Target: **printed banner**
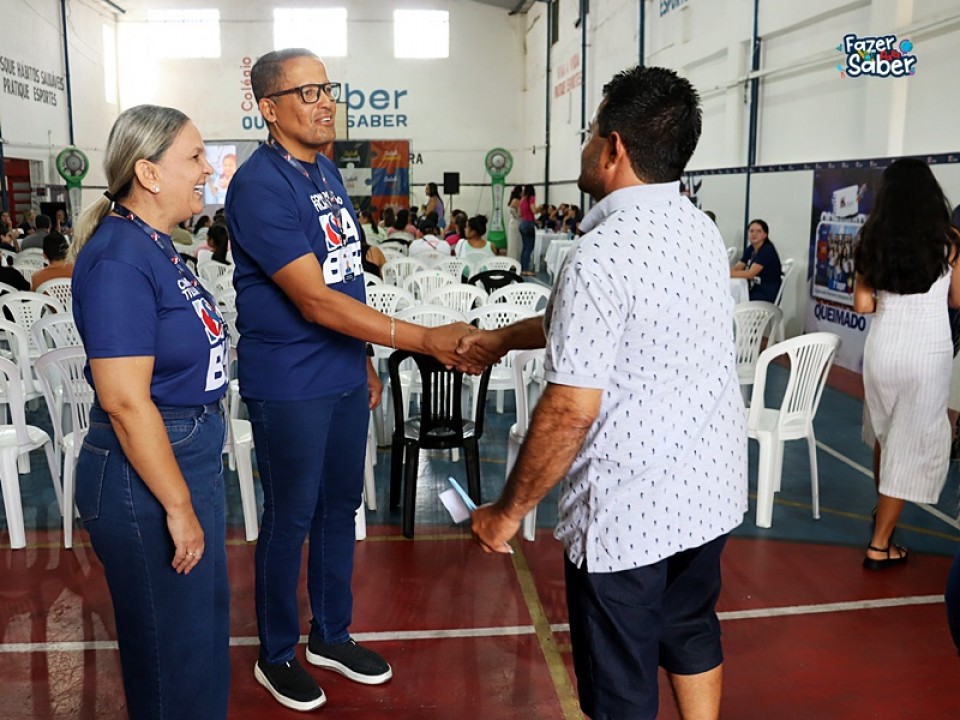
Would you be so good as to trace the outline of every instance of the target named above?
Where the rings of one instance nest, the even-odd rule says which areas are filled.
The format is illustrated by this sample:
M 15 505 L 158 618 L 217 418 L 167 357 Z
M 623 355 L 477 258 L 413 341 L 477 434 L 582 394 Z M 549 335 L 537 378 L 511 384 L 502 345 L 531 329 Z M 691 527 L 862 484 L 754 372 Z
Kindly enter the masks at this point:
M 854 262 L 853 253 L 859 232 L 871 209 L 882 168 L 870 167 L 846 167 L 831 169 L 818 169 L 814 172 L 810 251 L 807 282 L 810 295 L 804 326 L 804 332 L 827 331 L 841 336 L 841 344 L 835 362 L 842 367 L 862 373 L 864 344 L 870 324 L 870 315 L 862 315 L 853 311 Z
M 409 141 L 404 140 L 392 141 L 379 140 L 375 141 L 335 141 L 326 153 L 340 170 L 347 191 L 357 211 L 372 210 L 377 218 L 382 210 L 389 205 L 395 208 L 407 207 L 409 203 Z

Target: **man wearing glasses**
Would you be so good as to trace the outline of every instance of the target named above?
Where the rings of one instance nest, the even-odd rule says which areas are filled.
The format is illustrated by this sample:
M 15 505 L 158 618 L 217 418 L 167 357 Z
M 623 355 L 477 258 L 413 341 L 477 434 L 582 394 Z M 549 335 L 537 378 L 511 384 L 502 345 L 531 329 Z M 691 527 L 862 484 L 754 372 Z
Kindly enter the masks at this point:
M 389 681 L 393 670 L 380 656 L 350 639 L 355 510 L 360 506 L 369 411 L 378 405 L 383 385 L 365 353 L 365 342 L 431 354 L 451 366 L 456 360 L 455 345 L 471 327 L 464 324 L 428 329 L 394 320 L 366 306 L 357 217 L 335 165 L 318 152 L 335 138 L 334 120 L 341 85 L 329 82 L 324 64 L 308 50 L 290 49 L 268 53 L 251 70 L 251 86 L 270 133 L 266 142 L 237 170 L 229 187 L 225 207 L 233 243 L 238 314 L 240 387 L 252 420 L 265 508 L 256 553 L 256 606 L 261 650 L 253 674 L 283 706 L 306 712 L 322 706 L 327 697 L 294 655 L 300 634 L 297 593 L 304 539 L 309 535 L 308 586 L 312 616 L 306 658 L 311 664 L 338 672 L 359 683 L 375 685 Z

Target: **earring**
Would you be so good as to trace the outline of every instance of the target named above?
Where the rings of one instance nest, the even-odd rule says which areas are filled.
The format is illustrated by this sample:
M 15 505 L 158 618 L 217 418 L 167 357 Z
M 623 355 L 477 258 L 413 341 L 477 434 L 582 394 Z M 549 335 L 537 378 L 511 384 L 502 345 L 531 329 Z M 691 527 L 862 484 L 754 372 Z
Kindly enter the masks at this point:
M 158 185 L 154 185 L 152 189 L 154 193 L 158 193 L 160 191 L 160 187 Z

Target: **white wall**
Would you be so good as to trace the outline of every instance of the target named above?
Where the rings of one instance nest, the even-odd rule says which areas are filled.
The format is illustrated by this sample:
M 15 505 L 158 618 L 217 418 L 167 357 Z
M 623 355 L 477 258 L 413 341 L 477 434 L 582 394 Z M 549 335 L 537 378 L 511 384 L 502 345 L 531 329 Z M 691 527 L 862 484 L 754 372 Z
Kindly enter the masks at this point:
M 63 184 L 53 165 L 53 158 L 70 143 L 60 2 L 56 0 L 0 0 L 0 15 L 2 22 L 0 37 L 0 58 L 4 59 L 0 74 L 4 85 L 0 87 L 0 113 L 6 157 L 40 161 L 42 170 L 35 178 L 35 184 Z M 84 185 L 103 185 L 102 152 L 108 131 L 116 117 L 117 108 L 105 100 L 103 65 L 103 26 L 114 27 L 114 14 L 104 11 L 104 4 L 91 0 L 71 0 L 67 4 L 67 30 L 72 88 L 75 143 L 91 160 L 91 168 Z M 18 77 L 17 64 L 30 66 L 53 77 L 53 85 L 47 85 L 35 78 Z M 28 97 L 23 98 L 11 91 L 10 82 L 25 84 Z
M 462 183 L 489 183 L 483 163 L 486 153 L 497 145 L 509 149 L 516 159 L 512 177 L 522 175 L 524 159 L 519 143 L 523 137 L 524 105 L 518 102 L 523 84 L 522 16 L 511 17 L 502 9 L 472 2 L 449 0 L 422 0 L 406 3 L 369 0 L 337 3 L 348 8 L 348 58 L 327 58 L 328 76 L 349 85 L 350 115 L 356 123 L 361 116 L 404 116 L 405 127 L 355 127 L 349 130 L 349 139 L 410 139 L 411 151 L 422 164 L 411 164 L 411 192 L 418 203 L 424 202 L 423 185 L 430 180 L 441 183 L 444 171 L 460 171 Z M 129 11 L 118 26 L 124 53 L 121 103 L 126 106 L 146 101 L 178 107 L 195 120 L 207 140 L 264 139 L 264 129 L 244 126 L 244 116 L 259 117 L 257 110 L 244 111 L 243 58 L 253 59 L 273 49 L 273 8 L 311 4 L 300 2 L 264 3 L 251 0 L 211 3 L 207 0 L 155 0 L 148 7 L 221 7 L 221 57 L 216 59 L 152 60 L 148 65 L 128 61 L 137 54 L 150 55 L 145 7 Z M 435 60 L 398 60 L 393 57 L 393 8 L 444 9 L 450 12 L 450 58 Z M 481 210 L 489 215 L 490 194 L 481 188 L 463 188 L 453 203 L 471 213 Z M 368 101 L 371 91 L 387 90 L 390 107 L 384 112 L 372 110 Z

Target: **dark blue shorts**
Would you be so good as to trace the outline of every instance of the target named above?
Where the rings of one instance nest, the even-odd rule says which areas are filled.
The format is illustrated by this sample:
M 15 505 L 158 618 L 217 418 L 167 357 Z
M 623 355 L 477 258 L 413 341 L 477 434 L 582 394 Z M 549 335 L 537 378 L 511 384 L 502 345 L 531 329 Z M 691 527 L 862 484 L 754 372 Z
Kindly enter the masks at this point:
M 593 720 L 657 718 L 659 697 L 658 666 L 677 675 L 699 674 L 715 668 L 723 662 L 719 622 L 715 610 L 721 587 L 720 556 L 728 536 L 724 535 L 704 545 L 682 552 L 649 566 L 613 573 L 588 573 L 586 566 L 578 568 L 565 558 L 565 572 L 573 654 L 581 708 Z

